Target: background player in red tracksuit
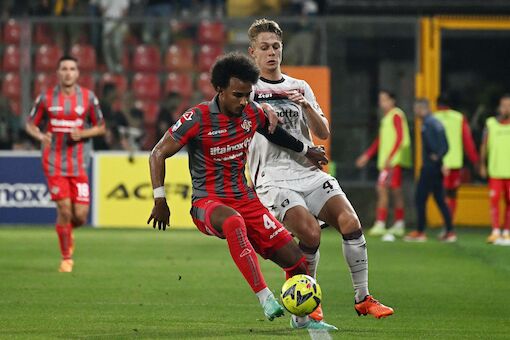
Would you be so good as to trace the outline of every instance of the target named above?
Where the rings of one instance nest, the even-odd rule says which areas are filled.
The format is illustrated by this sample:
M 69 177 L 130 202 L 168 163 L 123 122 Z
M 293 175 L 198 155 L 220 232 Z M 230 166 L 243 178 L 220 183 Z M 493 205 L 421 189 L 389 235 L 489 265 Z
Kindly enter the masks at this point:
M 200 104 L 185 112 L 154 148 L 150 157 L 150 169 L 155 201 L 148 223 L 153 222 L 153 226 L 165 229 L 169 222 L 170 213 L 165 197 L 164 183 L 165 171 L 165 159 L 179 151 L 184 145 L 188 145 L 190 169 L 193 190 L 191 215 L 196 226 L 202 233 L 226 239 L 232 259 L 258 298 L 266 316 L 270 320 L 283 315 L 283 310 L 267 286 L 259 266 L 256 252 L 266 259 L 270 259 L 286 271 L 288 277 L 307 272 L 305 257 L 290 234 L 262 204 L 253 189 L 248 186 L 244 173 L 249 144 L 256 130 L 275 143 L 307 156 L 311 163 L 319 167 L 328 161 L 320 148 L 306 146 L 278 126 L 271 135 L 268 130 L 269 122 L 260 106 L 250 100 L 253 85 L 258 81 L 259 71 L 251 59 L 244 55 L 233 53 L 218 59 L 212 69 L 211 83 L 218 93 L 211 101 Z M 306 317 L 292 316 L 291 328 L 306 328 L 334 330 L 334 326 Z
M 87 173 L 92 147 L 92 137 L 104 134 L 105 126 L 97 98 L 92 91 L 77 85 L 79 74 L 77 59 L 69 56 L 62 56 L 58 62 L 57 69 L 58 85 L 40 94 L 37 98 L 26 124 L 26 132 L 42 144 L 42 165 L 52 199 L 56 202 L 57 208 L 56 230 L 59 240 L 62 258 L 59 272 L 71 272 L 74 264 L 72 258 L 74 247 L 72 228 L 85 224 L 89 210 L 89 186 Z M 44 124 L 42 131 L 38 126 Z

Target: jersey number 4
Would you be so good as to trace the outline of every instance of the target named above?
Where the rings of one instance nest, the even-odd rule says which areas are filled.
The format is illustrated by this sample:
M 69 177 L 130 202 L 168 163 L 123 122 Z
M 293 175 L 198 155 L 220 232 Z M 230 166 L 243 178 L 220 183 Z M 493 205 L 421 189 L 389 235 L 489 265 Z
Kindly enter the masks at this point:
M 267 229 L 276 229 L 276 223 L 266 214 L 263 215 L 264 227 Z

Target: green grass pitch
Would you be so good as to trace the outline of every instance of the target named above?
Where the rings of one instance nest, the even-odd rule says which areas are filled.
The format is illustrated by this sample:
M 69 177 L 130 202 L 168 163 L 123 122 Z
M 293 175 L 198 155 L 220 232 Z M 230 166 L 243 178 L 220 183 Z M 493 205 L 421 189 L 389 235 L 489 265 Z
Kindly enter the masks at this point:
M 272 322 L 265 321 L 257 301 L 230 258 L 225 241 L 203 235 L 195 230 L 170 230 L 159 232 L 151 229 L 123 230 L 82 228 L 76 232 L 75 270 L 70 274 L 57 273 L 59 258 L 56 233 L 51 228 L 0 227 L 0 338 L 38 339 L 57 338 L 124 339 L 128 338 L 223 339 L 307 339 L 310 335 L 305 331 L 289 330 L 288 315 Z M 349 275 L 341 253 L 340 240 L 335 231 L 327 229 L 323 233 L 318 280 L 324 293 L 323 307 L 326 320 L 339 327 L 339 331 L 331 334 L 332 338 L 373 338 L 382 339 L 509 338 L 510 331 L 510 247 L 489 246 L 484 243 L 487 230 L 462 230 L 457 244 L 441 244 L 431 238 L 426 244 L 386 243 L 374 238 L 368 238 L 371 292 L 384 303 L 395 308 L 395 316 L 382 320 L 356 316 L 353 307 L 353 294 Z M 271 289 L 277 292 L 284 281 L 282 271 L 270 262 L 263 261 L 262 268 Z

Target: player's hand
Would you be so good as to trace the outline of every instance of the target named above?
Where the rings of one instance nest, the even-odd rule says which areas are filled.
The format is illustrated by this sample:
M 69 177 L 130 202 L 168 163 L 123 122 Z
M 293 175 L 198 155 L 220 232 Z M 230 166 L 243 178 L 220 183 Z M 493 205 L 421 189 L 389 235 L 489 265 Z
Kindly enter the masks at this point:
M 261 106 L 267 115 L 269 122 L 268 132 L 271 134 L 275 131 L 276 128 L 279 123 L 283 123 L 283 119 L 279 118 L 276 112 L 270 104 L 266 103 L 262 103 Z
M 316 167 L 322 170 L 324 165 L 328 164 L 329 160 L 327 158 L 324 150 L 322 147 L 318 147 L 314 146 L 315 147 L 309 147 L 307 152 L 305 155 Z
M 480 167 L 479 172 L 481 177 L 483 178 L 487 178 L 487 168 L 485 164 L 481 164 Z
M 356 162 L 356 166 L 359 168 L 363 168 L 368 163 L 369 159 L 367 155 L 363 154 L 361 156 L 357 158 Z
M 165 198 L 156 198 L 153 209 L 147 223 L 148 224 L 152 222 L 154 230 L 157 226 L 159 230 L 166 230 L 167 225 L 169 227 L 170 211 Z
M 444 166 L 442 168 L 442 172 L 443 176 L 447 177 L 447 175 L 448 177 L 450 173 L 450 169 Z
M 51 144 L 52 138 L 52 134 L 49 132 L 47 132 L 43 134 L 40 141 L 43 147 L 43 148 L 49 146 Z
M 304 108 L 310 107 L 310 103 L 308 101 L 302 94 L 295 90 L 287 92 L 288 98 L 290 100 L 293 102 L 298 104 Z
M 82 139 L 81 130 L 77 129 L 73 129 L 70 134 L 71 137 L 73 141 L 80 141 Z

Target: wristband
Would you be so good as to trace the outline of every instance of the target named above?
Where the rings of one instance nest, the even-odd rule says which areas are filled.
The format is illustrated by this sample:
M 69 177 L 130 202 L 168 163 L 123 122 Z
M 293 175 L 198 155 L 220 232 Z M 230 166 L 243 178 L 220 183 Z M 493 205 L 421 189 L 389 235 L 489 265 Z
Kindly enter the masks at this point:
M 308 151 L 309 147 L 308 145 L 303 143 L 303 150 L 300 152 L 299 153 L 300 155 L 305 156 Z
M 156 198 L 166 198 L 165 190 L 164 186 L 159 186 L 161 187 L 154 188 L 153 191 L 153 197 Z

